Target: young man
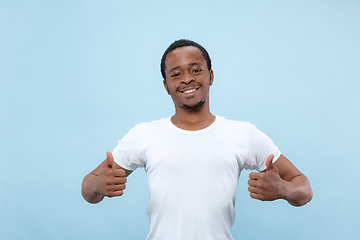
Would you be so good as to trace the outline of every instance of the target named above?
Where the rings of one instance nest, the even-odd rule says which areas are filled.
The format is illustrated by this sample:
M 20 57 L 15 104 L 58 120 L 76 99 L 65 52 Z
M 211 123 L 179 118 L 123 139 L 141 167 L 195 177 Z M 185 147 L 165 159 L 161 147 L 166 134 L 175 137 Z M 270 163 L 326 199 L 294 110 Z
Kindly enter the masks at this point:
M 228 120 L 212 114 L 209 109 L 209 91 L 214 79 L 210 58 L 206 50 L 197 43 L 187 40 L 179 40 L 170 45 L 163 55 L 161 66 L 164 87 L 173 100 L 176 112 L 174 116 L 151 122 L 138 124 L 119 142 L 113 153 L 107 152 L 107 159 L 84 178 L 82 189 L 83 198 L 91 203 L 98 203 L 105 197 L 121 196 L 125 188 L 126 177 L 137 168 L 144 167 L 147 172 L 150 196 L 147 214 L 150 222 L 150 232 L 147 239 L 214 239 L 218 240 L 233 239 L 230 232 L 234 219 L 235 196 L 241 169 L 251 169 L 259 171 L 250 173 L 248 189 L 252 198 L 264 201 L 284 199 L 294 206 L 302 206 L 311 200 L 312 192 L 308 179 L 284 156 L 268 137 L 249 123 Z

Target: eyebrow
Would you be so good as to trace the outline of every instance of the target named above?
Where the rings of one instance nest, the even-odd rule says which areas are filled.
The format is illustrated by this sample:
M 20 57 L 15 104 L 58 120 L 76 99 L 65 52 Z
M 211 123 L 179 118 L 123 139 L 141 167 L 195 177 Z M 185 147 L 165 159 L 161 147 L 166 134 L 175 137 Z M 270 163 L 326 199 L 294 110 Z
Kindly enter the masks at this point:
M 195 62 L 187 64 L 190 66 L 198 65 L 202 64 L 199 62 Z M 180 65 L 175 67 L 171 69 L 170 69 L 169 73 L 175 70 L 180 68 L 181 66 Z

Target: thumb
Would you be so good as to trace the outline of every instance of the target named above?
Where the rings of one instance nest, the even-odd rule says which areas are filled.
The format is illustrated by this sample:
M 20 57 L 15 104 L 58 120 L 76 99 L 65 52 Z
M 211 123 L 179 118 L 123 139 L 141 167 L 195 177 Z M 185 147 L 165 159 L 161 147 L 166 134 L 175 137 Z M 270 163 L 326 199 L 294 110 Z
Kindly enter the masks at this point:
M 114 159 L 112 153 L 108 151 L 107 153 L 106 151 L 107 159 L 107 163 L 108 167 L 112 168 L 114 161 Z
M 268 172 L 272 170 L 277 170 L 272 161 L 273 161 L 274 157 L 274 155 L 271 155 L 267 157 L 266 161 L 266 165 L 267 169 L 266 172 Z

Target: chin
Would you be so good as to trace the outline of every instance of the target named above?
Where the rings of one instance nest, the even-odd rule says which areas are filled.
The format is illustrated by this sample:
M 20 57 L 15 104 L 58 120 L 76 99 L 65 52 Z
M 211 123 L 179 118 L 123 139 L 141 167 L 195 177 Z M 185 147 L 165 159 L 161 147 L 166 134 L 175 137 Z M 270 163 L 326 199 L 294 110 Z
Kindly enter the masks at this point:
M 204 101 L 201 101 L 193 105 L 189 105 L 185 104 L 182 106 L 187 109 L 191 109 L 192 110 L 197 109 L 203 105 Z

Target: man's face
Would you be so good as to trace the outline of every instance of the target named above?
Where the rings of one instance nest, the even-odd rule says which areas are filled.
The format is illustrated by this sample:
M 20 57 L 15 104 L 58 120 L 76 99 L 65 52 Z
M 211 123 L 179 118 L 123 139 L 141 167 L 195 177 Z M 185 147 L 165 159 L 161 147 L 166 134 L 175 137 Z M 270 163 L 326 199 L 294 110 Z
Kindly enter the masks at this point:
M 171 96 L 176 107 L 191 109 L 196 109 L 206 103 L 208 104 L 209 96 L 209 89 L 212 84 L 214 78 L 213 71 L 207 68 L 207 63 L 202 53 L 198 48 L 191 46 L 178 48 L 168 53 L 165 62 L 165 68 L 166 82 L 164 79 L 164 87 Z

